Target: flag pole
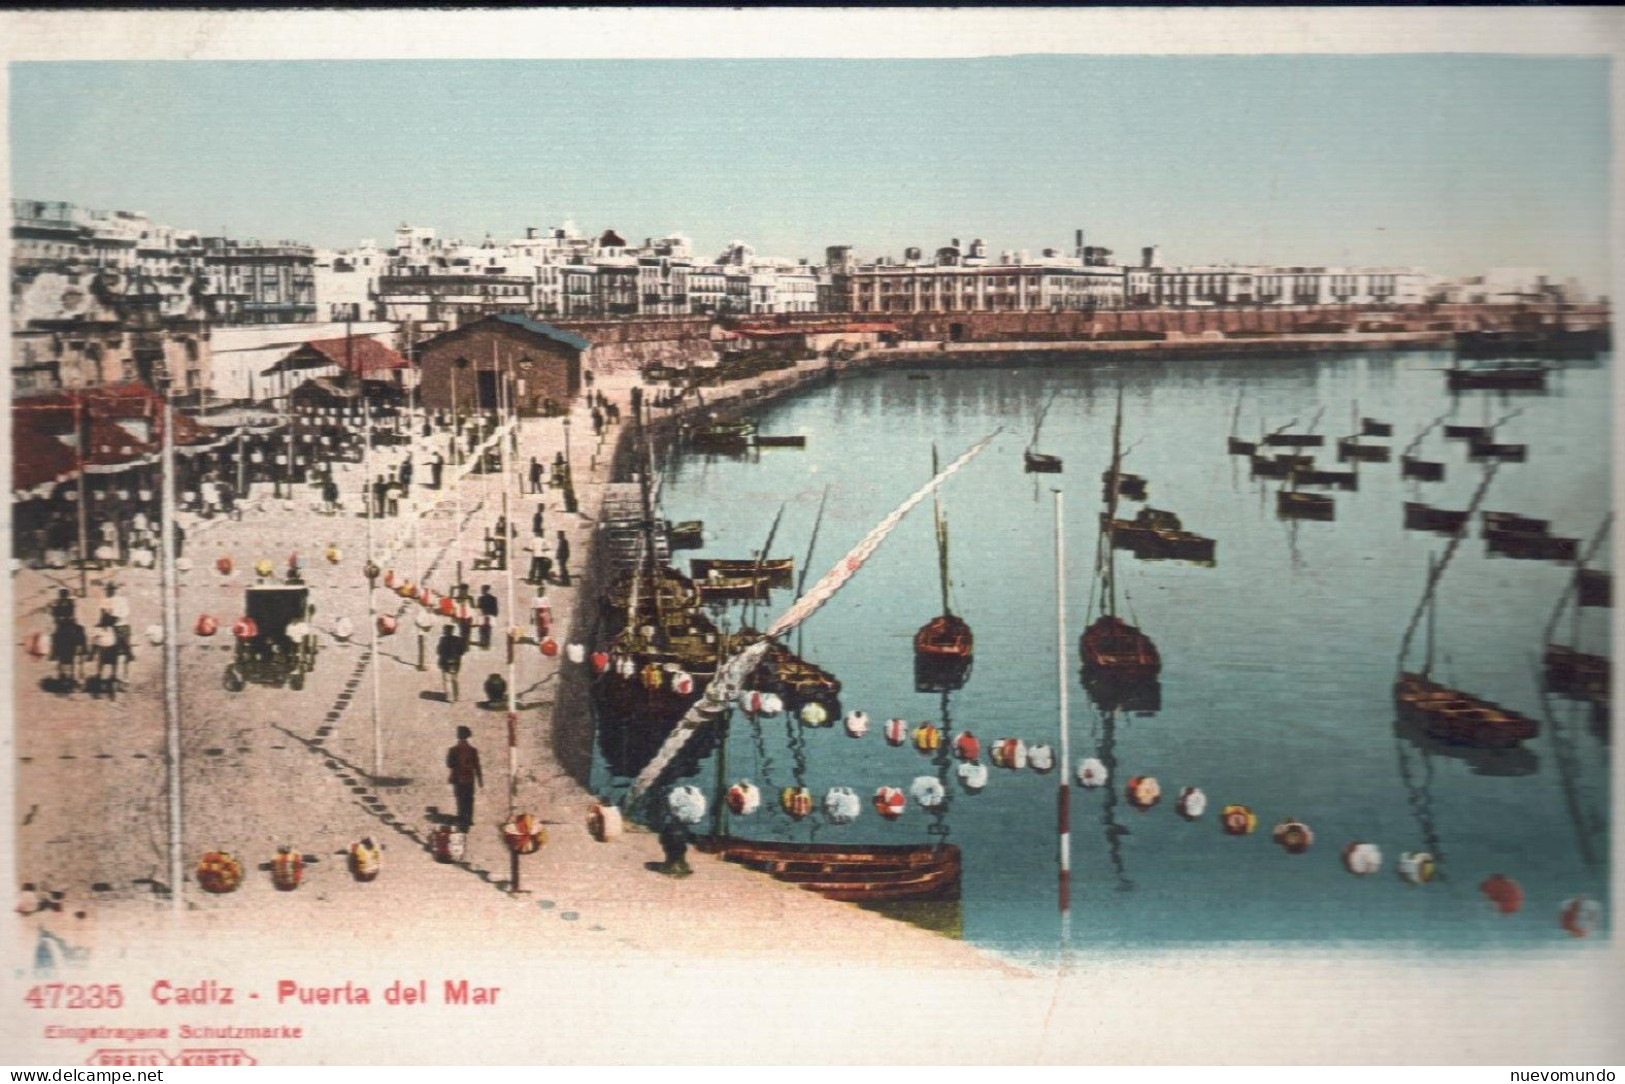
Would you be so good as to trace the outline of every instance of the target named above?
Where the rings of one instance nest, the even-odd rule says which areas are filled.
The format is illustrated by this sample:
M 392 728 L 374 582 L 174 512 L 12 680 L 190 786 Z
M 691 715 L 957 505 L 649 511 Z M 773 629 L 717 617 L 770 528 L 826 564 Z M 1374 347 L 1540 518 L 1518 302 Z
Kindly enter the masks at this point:
M 173 408 L 171 402 L 171 383 L 166 373 L 163 383 L 164 408 L 162 441 L 161 530 L 161 573 L 163 645 L 163 677 L 166 747 L 166 777 L 168 805 L 168 854 L 171 909 L 178 915 L 184 908 L 183 822 L 178 654 L 177 572 L 175 562 L 175 515 Z

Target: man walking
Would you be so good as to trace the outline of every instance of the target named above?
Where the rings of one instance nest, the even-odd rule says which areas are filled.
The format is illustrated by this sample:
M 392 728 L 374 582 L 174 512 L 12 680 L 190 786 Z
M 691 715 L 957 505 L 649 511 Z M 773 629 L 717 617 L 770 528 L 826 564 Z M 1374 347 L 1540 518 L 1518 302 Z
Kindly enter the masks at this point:
M 539 534 L 528 540 L 526 546 L 530 559 L 526 582 L 532 585 L 541 585 L 547 581 L 551 562 L 546 553 L 546 539 Z
M 544 471 L 538 457 L 532 456 L 529 465 L 529 482 L 531 494 L 539 494 L 543 492 Z
M 568 565 L 570 553 L 570 545 L 563 530 L 558 530 L 554 558 L 557 565 L 559 578 L 558 582 L 562 586 L 570 586 L 571 580 Z
M 431 476 L 431 488 L 438 491 L 442 488 L 442 474 L 445 460 L 442 454 L 436 451 L 429 465 Z
M 491 645 L 492 631 L 499 613 L 498 601 L 489 584 L 482 586 L 477 605 L 482 617 L 480 625 L 480 645 L 482 649 L 489 649 Z
M 456 819 L 460 830 L 467 833 L 472 826 L 476 786 L 483 787 L 483 775 L 478 750 L 468 741 L 472 736 L 471 728 L 459 726 L 456 731 L 457 743 L 447 750 L 446 765 L 449 771 L 449 781 L 453 788 L 457 808 Z
M 442 689 L 449 702 L 457 702 L 460 693 L 458 678 L 462 659 L 467 649 L 466 641 L 458 632 L 457 625 L 449 624 L 444 627 L 442 635 L 437 645 L 437 661 L 442 677 Z

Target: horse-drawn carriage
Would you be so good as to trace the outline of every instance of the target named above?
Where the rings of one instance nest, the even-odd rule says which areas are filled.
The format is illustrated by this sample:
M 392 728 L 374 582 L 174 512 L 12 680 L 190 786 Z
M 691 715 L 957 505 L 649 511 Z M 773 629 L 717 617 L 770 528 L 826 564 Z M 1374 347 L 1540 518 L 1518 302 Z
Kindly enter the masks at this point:
M 285 686 L 297 691 L 303 687 L 306 675 L 314 668 L 318 651 L 316 636 L 310 622 L 313 609 L 309 602 L 309 589 L 301 585 L 256 585 L 246 589 L 244 616 L 234 628 L 235 645 L 233 662 L 226 667 L 223 682 L 227 691 L 238 692 L 250 684 Z

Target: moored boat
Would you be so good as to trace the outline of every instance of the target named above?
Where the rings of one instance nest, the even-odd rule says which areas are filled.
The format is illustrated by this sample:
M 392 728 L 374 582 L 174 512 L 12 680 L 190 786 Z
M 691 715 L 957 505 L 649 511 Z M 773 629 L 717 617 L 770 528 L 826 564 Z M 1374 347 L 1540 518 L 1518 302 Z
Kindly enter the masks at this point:
M 917 630 L 913 643 L 917 667 L 930 671 L 941 668 L 956 669 L 967 667 L 973 659 L 974 639 L 969 623 L 952 611 L 950 598 L 948 528 L 939 492 L 934 494 L 935 527 L 938 550 L 942 612 Z M 933 475 L 937 474 L 937 455 L 933 446 Z
M 824 844 L 724 839 L 702 839 L 695 844 L 698 849 L 833 900 L 856 903 L 868 903 L 958 899 L 960 892 L 963 856 L 955 844 L 898 845 Z
M 695 427 L 691 433 L 692 444 L 698 449 L 716 451 L 742 451 L 748 448 L 757 434 L 757 425 L 747 418 L 733 421 L 718 421 Z
M 1368 417 L 1361 417 L 1360 436 L 1389 437 L 1393 436 L 1393 427 L 1391 423 L 1384 422 Z
M 1113 483 L 1121 463 L 1122 394 L 1119 388 L 1113 431 L 1112 457 L 1107 486 L 1107 509 L 1102 515 L 1097 548 L 1097 562 L 1102 582 L 1102 613 L 1082 633 L 1078 644 L 1085 683 L 1110 686 L 1132 686 L 1155 681 L 1161 669 L 1160 654 L 1149 636 L 1117 615 L 1115 547 L 1116 513 L 1119 487 Z
M 1459 534 L 1464 531 L 1469 519 L 1469 512 L 1436 508 L 1420 502 L 1403 502 L 1403 525 L 1405 529 L 1452 534 Z
M 1424 460 L 1413 456 L 1401 455 L 1401 477 L 1423 481 L 1443 481 L 1445 476 L 1445 466 L 1444 462 Z
M 1294 468 L 1289 471 L 1289 480 L 1295 485 L 1315 485 L 1330 486 L 1345 490 L 1358 490 L 1358 473 L 1354 470 L 1338 470 L 1310 467 Z
M 1543 366 L 1505 366 L 1492 368 L 1454 368 L 1447 371 L 1447 385 L 1452 390 L 1537 390 L 1545 388 L 1548 369 Z
M 1519 560 L 1545 560 L 1568 562 L 1576 561 L 1579 551 L 1579 540 L 1575 538 L 1554 536 L 1541 532 L 1532 532 L 1486 529 L 1484 533 L 1487 552 Z
M 1032 439 L 1024 453 L 1024 470 L 1028 473 L 1061 473 L 1063 468 L 1062 459 L 1057 455 L 1041 453 L 1036 450 L 1043 422 L 1055 397 L 1053 392 L 1039 411 L 1035 424 Z
M 1335 519 L 1335 503 L 1331 497 L 1322 494 L 1306 493 L 1282 488 L 1277 494 L 1277 512 L 1279 517 L 1303 519 L 1330 520 Z
M 1536 720 L 1495 703 L 1438 683 L 1421 673 L 1401 672 L 1394 685 L 1394 700 L 1402 718 L 1419 725 L 1431 737 L 1437 740 L 1481 748 L 1508 748 L 1535 737 L 1539 729 Z
M 774 588 L 789 588 L 793 580 L 794 563 L 793 558 L 782 558 L 762 560 L 741 559 L 697 558 L 690 561 L 691 574 L 697 582 L 714 575 L 729 577 L 748 577 L 765 580 Z

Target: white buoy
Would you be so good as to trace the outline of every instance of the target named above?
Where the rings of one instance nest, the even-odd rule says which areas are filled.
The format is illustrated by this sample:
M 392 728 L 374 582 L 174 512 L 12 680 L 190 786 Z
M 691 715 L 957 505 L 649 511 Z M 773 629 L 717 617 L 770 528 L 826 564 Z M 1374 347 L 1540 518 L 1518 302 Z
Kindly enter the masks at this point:
M 848 787 L 837 786 L 830 789 L 824 799 L 823 806 L 826 819 L 831 823 L 840 825 L 849 824 L 856 820 L 861 813 L 862 803 L 855 791 Z
M 694 786 L 686 785 L 674 788 L 668 797 L 668 806 L 673 815 L 686 824 L 692 825 L 700 823 L 704 817 L 707 805 L 704 793 Z
M 945 791 L 940 781 L 932 776 L 918 776 L 912 782 L 910 788 L 910 794 L 914 801 L 923 808 L 933 808 L 941 805 L 945 798 Z
M 972 792 L 980 791 L 986 786 L 989 776 L 989 772 L 987 766 L 980 763 L 965 762 L 958 765 L 956 770 L 959 780 L 966 790 Z
M 847 713 L 844 722 L 846 733 L 853 738 L 861 738 L 866 734 L 869 724 L 869 717 L 864 711 L 855 710 Z
M 1097 758 L 1085 758 L 1079 765 L 1076 771 L 1076 775 L 1079 785 L 1088 788 L 1096 788 L 1104 786 L 1109 782 L 1109 772 L 1105 764 Z

